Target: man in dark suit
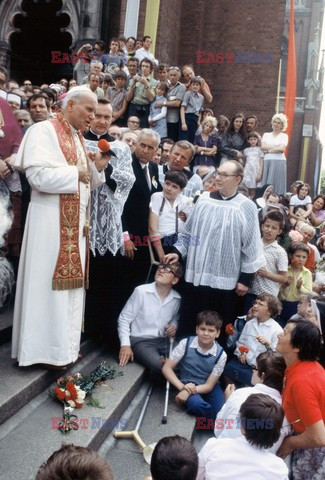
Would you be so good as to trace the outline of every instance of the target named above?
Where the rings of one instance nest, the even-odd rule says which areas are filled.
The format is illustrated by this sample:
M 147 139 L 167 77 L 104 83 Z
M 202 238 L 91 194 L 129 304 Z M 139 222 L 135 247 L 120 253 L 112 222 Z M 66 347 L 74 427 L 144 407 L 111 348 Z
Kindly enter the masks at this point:
M 151 129 L 143 129 L 139 135 L 132 163 L 134 174 L 136 179 L 125 204 L 122 217 L 122 221 L 125 238 L 125 254 L 126 260 L 124 261 L 125 279 L 127 289 L 130 295 L 135 287 L 145 282 L 146 277 L 150 265 L 150 261 L 148 245 L 148 229 L 149 207 L 151 196 L 154 193 L 162 190 L 159 180 L 157 165 L 151 162 L 157 150 L 160 140 L 159 135 Z

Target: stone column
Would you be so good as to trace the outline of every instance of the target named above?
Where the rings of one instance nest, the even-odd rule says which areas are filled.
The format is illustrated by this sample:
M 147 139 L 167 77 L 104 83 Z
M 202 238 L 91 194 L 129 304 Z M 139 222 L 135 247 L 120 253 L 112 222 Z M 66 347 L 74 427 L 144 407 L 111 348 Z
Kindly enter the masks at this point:
M 10 66 L 10 54 L 11 52 L 10 47 L 8 43 L 4 41 L 0 41 L 0 65 L 4 67 L 9 70 Z

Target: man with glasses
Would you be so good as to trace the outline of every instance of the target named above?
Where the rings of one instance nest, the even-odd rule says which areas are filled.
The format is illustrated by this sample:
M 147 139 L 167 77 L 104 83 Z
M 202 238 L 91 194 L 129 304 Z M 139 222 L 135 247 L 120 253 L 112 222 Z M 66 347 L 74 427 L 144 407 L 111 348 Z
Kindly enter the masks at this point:
M 127 122 L 127 124 L 128 130 L 133 131 L 139 130 L 140 126 L 140 120 L 139 118 L 135 116 L 130 116 Z
M 200 197 L 183 228 L 183 236 L 180 236 L 176 246 L 176 252 L 165 256 L 165 261 L 173 263 L 186 256 L 184 299 L 181 318 L 181 324 L 182 334 L 186 335 L 194 330 L 196 313 L 209 309 L 217 311 L 222 317 L 225 325 L 233 321 L 236 316 L 237 296 L 242 296 L 246 294 L 258 269 L 265 265 L 256 207 L 253 202 L 237 191 L 243 177 L 243 167 L 236 161 L 232 160 L 224 163 L 217 171 L 216 182 L 218 191 Z M 221 340 L 222 344 L 225 338 L 222 334 Z
M 149 369 L 154 374 L 159 374 L 163 366 L 163 359 L 169 353 L 169 339 L 175 336 L 178 323 L 178 314 L 180 303 L 180 295 L 172 287 L 178 283 L 182 275 L 182 268 L 179 262 L 172 264 L 158 265 L 155 277 L 155 282 L 138 286 L 128 300 L 118 319 L 118 332 L 121 346 L 119 354 L 119 366 L 124 366 L 135 358 Z

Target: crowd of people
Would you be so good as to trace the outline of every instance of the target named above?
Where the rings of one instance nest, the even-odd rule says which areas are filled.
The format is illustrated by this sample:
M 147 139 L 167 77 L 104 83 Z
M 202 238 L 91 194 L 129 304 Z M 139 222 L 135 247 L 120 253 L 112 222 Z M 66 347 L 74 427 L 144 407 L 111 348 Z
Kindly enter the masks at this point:
M 306 182 L 297 179 L 288 191 L 286 178 L 287 118 L 279 112 L 272 116 L 270 132 L 258 132 L 258 118 L 253 114 L 216 115 L 208 106 L 213 100 L 208 84 L 188 65 L 181 67 L 160 63 L 150 51 L 151 37 L 145 36 L 141 42 L 133 38 L 111 39 L 106 53 L 103 40 L 81 46 L 72 79 L 36 86 L 26 79 L 21 86 L 0 66 L 0 172 L 1 196 L 10 199 L 11 223 L 1 255 L 10 261 L 16 278 L 12 354 L 21 367 L 38 364 L 50 369 L 64 370 L 78 359 L 83 320 L 86 335 L 107 343 L 118 355 L 121 368 L 135 359 L 147 367 L 153 379 L 163 375 L 178 390 L 176 402 L 215 430 L 216 438 L 211 439 L 195 459 L 192 451 L 192 473 L 172 478 L 218 479 L 230 468 L 228 451 L 233 452 L 230 478 L 288 478 L 288 466 L 293 480 L 315 480 L 325 475 L 325 353 L 323 336 L 325 304 L 325 195 L 312 191 Z M 158 470 L 152 469 L 153 478 L 160 478 Z M 166 361 L 171 344 L 175 347 Z

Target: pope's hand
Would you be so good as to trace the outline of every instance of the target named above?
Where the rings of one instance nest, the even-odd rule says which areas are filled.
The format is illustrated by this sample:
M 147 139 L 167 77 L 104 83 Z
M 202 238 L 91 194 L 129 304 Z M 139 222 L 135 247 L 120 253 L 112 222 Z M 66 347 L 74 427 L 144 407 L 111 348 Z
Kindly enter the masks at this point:
M 106 168 L 111 158 L 109 154 L 98 152 L 95 156 L 93 161 L 95 165 L 97 170 L 100 172 Z

